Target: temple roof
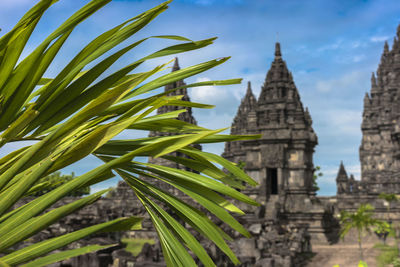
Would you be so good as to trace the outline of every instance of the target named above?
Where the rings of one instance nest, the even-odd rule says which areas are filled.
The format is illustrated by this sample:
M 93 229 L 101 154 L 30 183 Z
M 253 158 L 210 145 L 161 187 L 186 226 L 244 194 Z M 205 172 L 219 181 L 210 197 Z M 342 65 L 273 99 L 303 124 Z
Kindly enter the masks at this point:
M 282 58 L 280 44 L 276 42 L 275 49 L 275 56 L 270 68 L 267 74 L 262 90 L 259 101 L 263 101 L 267 97 L 272 97 L 273 95 L 268 94 L 266 90 L 268 87 L 272 87 L 277 85 L 278 82 L 280 86 L 290 87 L 293 83 L 294 84 L 291 73 L 289 71 L 286 65 L 286 63 Z
M 339 169 L 336 180 L 337 182 L 342 181 L 346 181 L 348 180 L 348 176 L 342 161 L 341 161 Z
M 371 89 L 370 100 L 373 105 L 365 105 L 368 101 L 364 100 L 364 114 L 366 114 L 363 119 L 363 124 L 366 128 L 377 128 L 379 124 L 386 125 L 399 118 L 400 103 L 398 101 L 398 97 L 400 97 L 400 73 L 399 69 L 400 61 L 400 39 L 395 37 L 392 48 L 390 49 L 387 41 L 385 42 L 380 62 L 376 74 L 372 72 L 371 81 Z M 399 33 L 400 25 L 397 29 L 397 35 L 399 38 Z
M 173 66 L 172 71 L 175 71 L 180 70 L 179 62 L 177 57 L 175 57 L 174 65 Z
M 269 127 L 269 125 L 281 125 L 278 127 L 293 127 L 290 125 L 296 125 L 297 129 L 301 128 L 313 131 L 311 127 L 312 121 L 309 112 L 304 109 L 301 101 L 299 93 L 295 85 L 292 74 L 288 69 L 286 63 L 282 58 L 281 48 L 279 43 L 276 43 L 275 48 L 275 56 L 270 68 L 267 73 L 258 101 L 258 106 L 257 110 L 258 114 L 258 124 L 261 126 Z
M 257 101 L 252 91 L 251 84 L 250 80 L 247 85 L 247 89 L 244 98 L 243 98 L 239 107 L 236 115 L 232 124 L 232 128 L 231 133 L 234 134 L 238 134 L 245 133 L 245 129 L 247 128 L 247 116 L 250 111 L 255 111 L 257 103 Z
M 247 88 L 246 93 L 240 104 L 237 115 L 246 114 L 250 111 L 255 109 L 257 102 L 255 97 L 252 91 L 251 84 L 250 80 L 247 85 Z

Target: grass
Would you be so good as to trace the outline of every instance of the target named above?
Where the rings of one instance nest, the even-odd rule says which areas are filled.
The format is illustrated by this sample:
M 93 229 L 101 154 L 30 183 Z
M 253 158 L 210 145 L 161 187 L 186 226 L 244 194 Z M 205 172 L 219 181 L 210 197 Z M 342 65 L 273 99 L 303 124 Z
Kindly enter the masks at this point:
M 143 246 L 147 243 L 151 245 L 155 244 L 155 240 L 154 239 L 136 238 L 124 238 L 120 240 L 122 241 L 121 242 L 127 245 L 125 249 L 127 251 L 133 255 L 135 257 L 139 255 L 142 250 Z
M 385 245 L 383 244 L 377 244 L 373 247 L 380 250 L 380 253 L 377 258 L 378 267 L 383 267 L 387 266 L 395 261 L 398 255 L 398 250 L 396 246 Z

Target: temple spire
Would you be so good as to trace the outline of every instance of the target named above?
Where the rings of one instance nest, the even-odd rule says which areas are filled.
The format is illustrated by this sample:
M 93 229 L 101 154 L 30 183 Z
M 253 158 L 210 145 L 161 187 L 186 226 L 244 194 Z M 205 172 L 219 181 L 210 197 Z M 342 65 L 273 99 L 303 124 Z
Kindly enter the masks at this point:
M 280 44 L 278 41 L 275 45 L 275 58 L 276 58 L 283 56 L 281 54 Z
M 182 107 L 166 105 L 161 107 L 157 109 L 157 114 L 161 114 L 181 109 L 186 109 L 186 112 L 182 113 L 178 115 L 178 119 L 192 124 L 198 124 L 193 116 L 191 107 Z M 167 95 L 173 96 L 182 95 L 182 100 L 185 101 L 189 101 L 190 103 L 190 98 L 188 94 L 187 88 L 181 88 L 179 89 L 171 92 Z M 165 91 L 169 91 L 176 88 L 180 87 L 184 87 L 186 84 L 183 80 L 179 80 L 172 83 L 166 85 L 164 89 Z M 172 70 L 172 72 L 180 69 L 178 58 L 175 58 L 175 61 Z M 157 136 L 158 133 L 152 132 L 151 131 L 150 136 Z
M 376 73 L 372 72 L 371 79 L 371 86 L 376 86 L 376 79 L 375 74 Z
M 346 181 L 348 180 L 348 176 L 344 166 L 343 161 L 341 161 L 339 169 L 336 180 L 339 181 Z
M 367 91 L 364 97 L 364 108 L 368 108 L 370 106 L 371 102 L 368 92 Z
M 400 38 L 400 23 L 397 28 L 397 32 L 396 32 L 398 37 Z
M 251 83 L 249 80 L 247 84 L 247 88 L 246 95 L 254 94 L 252 92 Z
M 232 124 L 231 133 L 232 134 L 245 134 L 246 132 L 248 120 L 248 116 L 249 112 L 254 111 L 255 111 L 257 103 L 256 99 L 252 91 L 251 86 L 251 82 L 249 81 L 247 85 L 247 88 L 245 96 L 243 98 L 239 107 L 236 115 Z
M 306 107 L 304 114 L 305 119 L 309 126 L 313 125 L 312 124 L 312 119 L 310 113 L 308 109 L 308 107 Z
M 288 85 L 292 82 L 292 79 L 288 69 L 287 68 L 286 64 L 282 58 L 281 50 L 280 47 L 280 43 L 277 42 L 275 46 L 275 57 L 267 74 L 264 86 L 268 83 L 279 83 L 283 82 Z
M 395 37 L 394 37 L 393 41 L 392 50 L 397 50 L 399 46 L 398 42 L 400 41 Z
M 384 50 L 383 55 L 387 55 L 389 52 L 389 46 L 387 41 L 385 41 L 384 48 Z
M 242 100 L 238 110 L 238 115 L 240 116 L 247 115 L 248 112 L 254 110 L 256 106 L 256 99 L 252 91 L 251 84 L 250 80 L 247 85 L 247 88 L 246 93 L 243 99 Z
M 377 82 L 376 79 L 375 74 L 376 73 L 372 72 L 371 79 L 371 93 L 376 93 L 378 90 Z
M 173 66 L 172 71 L 175 71 L 180 70 L 179 62 L 177 57 L 175 57 L 174 65 Z

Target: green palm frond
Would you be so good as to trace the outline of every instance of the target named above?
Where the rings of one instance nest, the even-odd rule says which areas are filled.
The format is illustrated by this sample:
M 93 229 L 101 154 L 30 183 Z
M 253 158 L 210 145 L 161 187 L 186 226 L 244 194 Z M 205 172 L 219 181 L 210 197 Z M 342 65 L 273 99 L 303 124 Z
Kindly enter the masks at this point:
M 13 248 L 60 219 L 99 199 L 107 190 L 90 195 L 63 206 L 48 210 L 56 203 L 72 192 L 112 178 L 115 172 L 127 182 L 149 214 L 157 230 L 167 266 L 196 266 L 193 254 L 206 266 L 215 266 L 203 247 L 176 219 L 162 209 L 159 203 L 166 205 L 185 222 L 218 247 L 237 265 L 238 260 L 225 241 L 231 238 L 208 218 L 206 211 L 213 214 L 242 235 L 249 236 L 247 230 L 233 217 L 232 213 L 244 213 L 227 199 L 233 199 L 252 205 L 258 205 L 254 200 L 236 190 L 242 188 L 244 183 L 255 186 L 255 182 L 234 164 L 216 155 L 198 150 L 191 145 L 198 144 L 252 139 L 258 136 L 232 136 L 220 134 L 224 129 L 213 130 L 177 120 L 178 115 L 184 110 L 155 115 L 151 112 L 163 106 L 169 105 L 199 108 L 213 108 L 209 105 L 182 101 L 180 96 L 170 96 L 168 92 L 148 94 L 161 87 L 206 71 L 227 61 L 228 57 L 210 60 L 170 73 L 164 73 L 170 62 L 139 72 L 133 72 L 145 61 L 198 49 L 212 44 L 215 38 L 193 41 L 187 38 L 174 35 L 152 36 L 131 42 L 130 38 L 168 8 L 171 1 L 167 1 L 104 32 L 90 42 L 63 68 L 52 78 L 44 76 L 73 30 L 82 22 L 111 0 L 92 0 L 74 14 L 40 43 L 26 58 L 20 57 L 36 25 L 47 10 L 57 0 L 41 0 L 23 16 L 13 29 L 0 38 L 0 150 L 8 143 L 30 140 L 34 143 L 12 152 L 0 159 L 0 255 L 0 265 L 11 266 L 23 264 L 27 266 L 42 266 L 71 257 L 105 248 L 95 245 L 53 254 L 48 254 L 86 236 L 103 231 L 140 230 L 142 217 L 121 218 L 89 227 L 9 252 Z M 103 160 L 103 164 L 79 176 L 58 185 L 43 182 L 43 178 L 90 155 L 94 155 Z M 177 43 L 146 55 L 108 75 L 103 74 L 119 59 L 151 38 L 165 39 Z M 127 129 L 145 131 L 161 131 L 176 134 L 172 136 L 152 137 L 129 140 L 119 140 L 114 138 Z M 161 157 L 196 171 L 197 173 L 136 161 L 137 157 Z M 202 209 L 197 208 L 149 182 L 147 178 L 165 183 L 193 199 Z M 228 79 L 187 84 L 181 88 L 237 84 L 242 79 Z M 18 208 L 14 208 L 18 200 L 39 190 L 46 192 Z M 109 51 L 122 44 L 126 45 L 110 55 Z M 222 171 L 220 166 L 228 170 L 231 174 Z M 179 156 L 174 156 L 173 152 L 179 152 Z

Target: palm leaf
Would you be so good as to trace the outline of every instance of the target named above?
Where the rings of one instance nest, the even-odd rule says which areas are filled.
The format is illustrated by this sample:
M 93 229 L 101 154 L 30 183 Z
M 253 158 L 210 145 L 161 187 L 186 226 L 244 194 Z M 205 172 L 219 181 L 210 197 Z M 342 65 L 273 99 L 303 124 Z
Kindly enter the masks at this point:
M 42 266 L 84 253 L 101 249 L 108 246 L 92 246 L 49 254 L 77 240 L 102 231 L 139 230 L 141 218 L 120 218 L 53 238 L 10 252 L 8 248 L 17 247 L 31 237 L 60 219 L 99 199 L 106 190 L 51 209 L 58 202 L 73 191 L 112 178 L 116 172 L 127 181 L 148 213 L 155 226 L 168 266 L 196 266 L 194 255 L 206 266 L 216 266 L 198 240 L 167 212 L 162 209 L 159 203 L 164 203 L 184 221 L 206 238 L 211 240 L 236 264 L 238 260 L 225 241 L 232 239 L 209 219 L 207 214 L 166 191 L 138 178 L 146 176 L 164 183 L 180 191 L 232 228 L 245 236 L 250 235 L 230 213 L 244 213 L 227 199 L 234 199 L 252 205 L 258 205 L 255 201 L 235 189 L 244 187 L 243 182 L 252 185 L 257 184 L 234 164 L 218 156 L 192 148 L 194 144 L 253 139 L 257 136 L 231 136 L 218 134 L 226 129 L 212 130 L 177 120 L 178 115 L 188 108 L 213 108 L 211 105 L 182 101 L 180 96 L 169 96 L 173 91 L 185 88 L 233 84 L 240 83 L 241 79 L 209 81 L 189 84 L 167 91 L 154 93 L 156 89 L 211 69 L 227 61 L 229 57 L 211 60 L 168 73 L 164 73 L 170 61 L 139 73 L 134 73 L 137 67 L 149 60 L 198 49 L 212 44 L 216 38 L 195 41 L 176 35 L 160 35 L 147 37 L 131 42 L 127 41 L 165 10 L 171 1 L 167 1 L 128 20 L 99 35 L 80 50 L 72 60 L 53 77 L 44 77 L 74 29 L 82 22 L 111 0 L 92 0 L 76 12 L 49 35 L 26 58 L 19 58 L 37 24 L 47 9 L 54 4 L 56 0 L 42 0 L 25 14 L 13 29 L 0 38 L 0 148 L 10 143 L 30 140 L 34 142 L 8 154 L 0 159 L 0 251 L 5 255 L 0 258 L 1 265 Z M 16 208 L 16 204 L 24 197 L 49 186 L 42 178 L 92 154 L 101 158 L 105 163 Z M 104 74 L 122 57 L 150 38 L 165 39 L 175 43 L 137 59 L 109 75 Z M 179 135 L 142 138 L 131 140 L 115 140 L 125 129 L 166 132 Z M 195 173 L 137 161 L 137 157 L 160 157 L 196 171 Z M 156 109 L 169 105 L 177 106 L 183 109 L 163 114 L 152 115 Z M 220 169 L 219 165 L 235 175 L 237 179 Z M 125 46 L 114 50 L 125 41 Z M 185 156 L 176 156 L 175 151 Z

